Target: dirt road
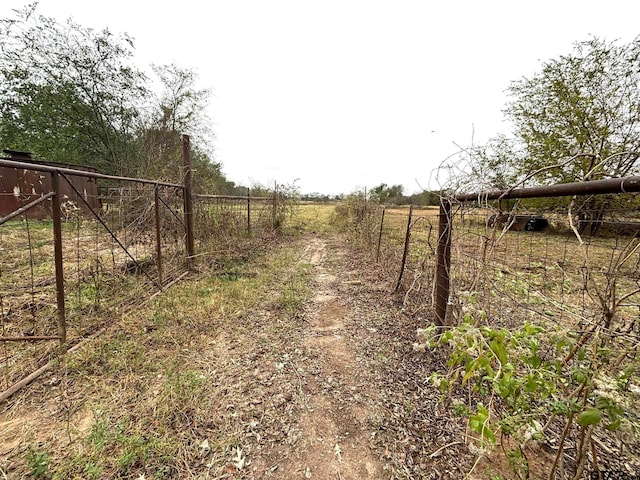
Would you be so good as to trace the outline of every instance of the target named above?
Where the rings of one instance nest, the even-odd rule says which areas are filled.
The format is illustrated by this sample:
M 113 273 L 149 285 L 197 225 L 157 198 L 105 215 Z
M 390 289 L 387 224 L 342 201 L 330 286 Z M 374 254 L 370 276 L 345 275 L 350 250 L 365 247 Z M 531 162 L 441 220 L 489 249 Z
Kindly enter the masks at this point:
M 279 460 L 273 472 L 267 470 L 263 475 L 281 478 L 353 479 L 402 478 L 462 478 L 471 466 L 471 455 L 460 453 L 459 431 L 438 406 L 439 394 L 425 388 L 426 366 L 423 359 L 411 350 L 415 328 L 421 320 L 407 318 L 389 292 L 389 283 L 375 267 L 339 240 L 311 236 L 307 237 L 301 262 L 310 264 L 312 293 L 304 309 L 301 334 L 302 354 L 296 360 L 303 387 L 299 402 L 300 413 L 296 427 L 300 434 L 294 446 L 276 449 L 270 454 Z
M 308 349 L 308 359 L 314 359 L 314 373 L 305 383 L 305 399 L 304 408 L 299 421 L 301 436 L 295 447 L 288 453 L 286 461 L 282 463 L 282 474 L 285 478 L 352 479 L 371 479 L 382 478 L 384 464 L 372 450 L 370 444 L 372 433 L 368 419 L 376 415 L 376 406 L 372 399 L 370 390 L 371 380 L 366 369 L 362 368 L 345 332 L 345 319 L 353 314 L 337 285 L 351 281 L 335 275 L 327 266 L 327 246 L 325 241 L 312 237 L 306 247 L 301 261 L 311 265 L 314 287 L 314 293 L 305 309 L 305 319 L 308 324 L 304 342 Z
M 3 405 L 0 415 L 0 474 L 4 478 L 149 478 L 326 479 L 463 478 L 475 460 L 462 443 L 464 422 L 454 420 L 440 402 L 440 393 L 426 384 L 433 360 L 411 350 L 417 328 L 427 320 L 403 314 L 399 301 L 390 294 L 390 283 L 365 254 L 360 254 L 342 237 L 305 235 L 280 244 L 250 262 L 236 265 L 232 273 L 205 272 L 165 292 L 149 308 L 130 313 L 110 331 Z

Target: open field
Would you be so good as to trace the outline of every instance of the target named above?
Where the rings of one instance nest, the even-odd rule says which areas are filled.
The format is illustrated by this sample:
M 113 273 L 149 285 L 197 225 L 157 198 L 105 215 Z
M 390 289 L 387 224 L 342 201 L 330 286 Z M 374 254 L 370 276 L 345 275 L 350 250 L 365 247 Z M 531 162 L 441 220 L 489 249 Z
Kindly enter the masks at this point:
M 296 213 L 293 219 L 294 224 L 294 228 L 304 231 L 319 232 L 331 232 L 336 230 L 335 221 L 335 203 L 323 203 L 301 202 L 297 209 Z
M 302 204 L 283 235 L 229 249 L 224 259 L 204 249 L 197 260 L 195 273 L 153 298 L 139 298 L 141 308 L 127 309 L 101 336 L 61 359 L 50 372 L 3 403 L 0 418 L 0 472 L 8 478 L 452 478 L 547 478 L 559 451 L 566 474 L 577 468 L 581 431 L 590 438 L 585 475 L 594 470 L 593 457 L 603 471 L 639 472 L 638 430 L 637 339 L 637 244 L 634 239 L 591 239 L 581 247 L 566 233 L 506 232 L 486 228 L 484 211 L 455 216 L 451 274 L 452 282 L 450 344 L 438 347 L 428 330 L 433 318 L 431 295 L 437 232 L 437 209 L 415 210 L 407 268 L 400 290 L 394 293 L 406 226 L 406 209 L 386 210 L 379 263 L 375 263 L 379 226 L 378 211 L 365 229 L 343 217 L 334 205 Z M 575 422 L 563 437 L 567 417 L 559 406 L 571 406 L 577 391 L 576 418 L 589 408 L 602 410 L 602 426 L 618 427 L 586 430 Z M 598 292 L 621 299 L 606 330 Z M 517 430 L 548 412 L 544 430 L 524 442 Z M 47 225 L 42 224 L 42 250 L 46 250 Z M 549 414 L 550 399 L 559 409 Z M 32 244 L 41 235 L 31 229 Z

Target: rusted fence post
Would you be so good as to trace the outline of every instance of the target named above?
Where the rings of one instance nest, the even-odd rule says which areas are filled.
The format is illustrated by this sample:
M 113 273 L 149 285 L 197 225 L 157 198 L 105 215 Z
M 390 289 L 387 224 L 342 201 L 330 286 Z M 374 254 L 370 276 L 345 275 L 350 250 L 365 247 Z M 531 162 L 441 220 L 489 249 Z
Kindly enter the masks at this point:
M 441 202 L 439 216 L 439 231 L 436 266 L 436 281 L 434 298 L 435 306 L 435 315 L 436 323 L 439 327 L 445 325 L 446 321 L 447 308 L 449 299 L 450 279 L 451 247 L 452 234 L 451 201 L 442 198 Z
M 193 215 L 192 182 L 191 158 L 190 151 L 190 137 L 187 135 L 182 135 L 183 147 L 184 173 L 184 186 L 183 190 L 184 194 L 185 225 L 187 256 L 188 269 L 192 268 L 194 253 Z
M 247 187 L 247 232 L 248 236 L 251 236 L 251 192 L 249 187 Z
M 156 240 L 157 269 L 158 275 L 158 283 L 161 290 L 163 285 L 162 262 L 161 234 L 161 220 L 160 211 L 159 188 L 157 184 L 154 189 L 155 222 Z
M 412 219 L 413 205 L 411 205 L 409 211 L 405 238 L 403 254 L 400 271 L 394 292 L 399 291 L 405 267 L 409 249 L 410 233 Z
M 54 257 L 56 284 L 57 314 L 58 328 L 58 334 L 60 338 L 61 349 L 66 352 L 66 324 L 63 261 L 62 230 L 60 191 L 59 173 L 55 172 L 51 172 L 51 183 L 54 194 L 52 198 L 52 214 L 54 242 Z
M 380 227 L 379 232 L 377 245 L 376 252 L 376 263 L 380 262 L 379 261 L 380 250 L 381 246 L 381 242 L 383 231 L 384 222 L 386 209 L 383 207 L 382 211 Z

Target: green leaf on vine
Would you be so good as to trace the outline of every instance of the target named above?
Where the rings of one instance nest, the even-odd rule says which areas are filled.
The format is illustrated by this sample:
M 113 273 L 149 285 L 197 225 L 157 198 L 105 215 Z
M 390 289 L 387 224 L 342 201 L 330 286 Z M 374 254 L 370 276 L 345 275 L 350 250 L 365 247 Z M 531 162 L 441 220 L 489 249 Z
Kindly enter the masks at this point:
M 595 408 L 589 408 L 580 413 L 577 418 L 577 422 L 580 426 L 585 427 L 585 426 L 598 424 L 602 418 L 602 413 L 599 409 Z

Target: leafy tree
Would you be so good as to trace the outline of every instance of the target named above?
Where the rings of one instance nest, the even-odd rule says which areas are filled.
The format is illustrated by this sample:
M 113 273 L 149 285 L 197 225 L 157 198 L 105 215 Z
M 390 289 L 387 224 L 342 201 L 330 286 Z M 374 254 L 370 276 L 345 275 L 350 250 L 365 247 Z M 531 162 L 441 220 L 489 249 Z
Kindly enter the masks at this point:
M 206 111 L 211 93 L 210 89 L 200 89 L 196 88 L 197 76 L 195 70 L 182 68 L 174 64 L 170 65 L 152 65 L 153 70 L 163 86 L 163 91 L 156 101 L 158 111 L 154 120 L 155 126 L 160 129 L 187 133 L 203 147 L 208 146 L 208 139 L 214 137 Z
M 522 144 L 515 139 L 501 134 L 488 141 L 486 145 L 468 148 L 465 152 L 472 157 L 472 173 L 468 188 L 473 191 L 488 190 L 505 190 L 516 184 L 523 173 L 522 161 L 526 156 L 523 152 Z
M 57 161 L 90 165 L 108 173 L 127 173 L 136 153 L 135 133 L 139 126 L 139 111 L 137 107 L 146 91 L 144 75 L 130 64 L 133 46 L 131 38 L 125 35 L 115 36 L 106 29 L 98 32 L 81 26 L 70 20 L 63 24 L 35 13 L 37 3 L 16 11 L 15 18 L 0 19 L 4 35 L 0 36 L 0 145 L 33 151 L 36 155 Z
M 193 173 L 193 187 L 196 192 L 210 194 L 246 195 L 246 187 L 236 188 L 235 183 L 227 179 L 222 171 L 222 165 L 218 162 L 212 161 L 207 153 L 200 149 L 192 149 L 192 154 L 191 158 Z
M 209 141 L 213 136 L 209 119 L 205 113 L 211 90 L 196 88 L 197 75 L 194 70 L 181 68 L 173 64 L 164 66 L 153 65 L 153 69 L 162 85 L 162 91 L 156 96 L 156 100 L 147 122 L 148 126 L 142 132 L 143 150 L 145 159 L 139 174 L 174 182 L 180 182 L 182 178 L 182 133 L 190 134 L 192 141 L 192 150 L 191 159 L 194 172 L 194 188 L 199 192 L 230 194 L 234 192 L 235 184 L 227 180 L 222 172 L 222 165 L 211 160 L 212 148 Z
M 35 152 L 35 156 L 55 161 L 92 166 L 105 173 L 144 177 L 180 183 L 182 179 L 182 133 L 189 133 L 192 139 L 192 164 L 194 171 L 194 189 L 209 193 L 233 193 L 236 186 L 225 178 L 220 164 L 212 161 L 213 148 L 210 141 L 214 136 L 206 112 L 210 91 L 196 88 L 196 71 L 172 65 L 152 67 L 162 86 L 161 92 L 155 96 L 147 86 L 148 78 L 132 64 L 133 42 L 127 34 L 116 36 L 107 30 L 97 31 L 83 27 L 70 20 L 64 23 L 36 14 L 36 3 L 15 12 L 15 18 L 0 19 L 5 35 L 0 37 L 0 146 Z
M 596 38 L 576 44 L 573 53 L 545 63 L 540 72 L 532 77 L 513 82 L 509 90 L 512 99 L 507 105 L 505 112 L 514 123 L 516 136 L 526 147 L 526 154 L 521 165 L 523 172 L 530 172 L 557 164 L 561 159 L 576 158 L 561 167 L 548 169 L 542 179 L 564 182 L 626 175 L 638 171 L 637 159 L 640 145 L 640 36 L 628 44 L 608 43 Z
M 373 188 L 372 188 L 369 194 L 369 198 L 380 203 L 386 203 L 393 202 L 397 203 L 402 197 L 404 189 L 402 185 L 400 184 L 389 186 L 383 183 Z
M 495 188 L 505 188 L 527 179 L 534 183 L 548 184 L 600 179 L 633 174 L 639 172 L 640 139 L 640 36 L 629 44 L 609 43 L 597 38 L 575 44 L 573 52 L 544 63 L 541 70 L 532 76 L 512 82 L 509 88 L 510 100 L 503 111 L 514 127 L 513 137 L 500 136 L 490 141 L 488 145 L 468 151 L 475 162 L 474 173 Z
M 571 53 L 544 63 L 540 71 L 532 76 L 512 82 L 509 88 L 510 99 L 503 112 L 513 125 L 513 137 L 501 136 L 494 138 L 486 146 L 464 150 L 472 160 L 471 191 L 489 188 L 504 189 L 515 186 L 574 182 L 624 176 L 640 172 L 640 75 L 640 36 L 628 44 L 609 43 L 597 38 L 577 43 Z M 621 199 L 613 196 L 597 196 L 578 199 L 573 210 L 580 220 L 582 230 L 589 227 L 592 234 L 596 232 L 606 210 Z
M 405 204 L 419 205 L 422 206 L 439 205 L 441 201 L 441 192 L 435 191 L 422 191 L 422 192 L 411 195 L 403 198 L 402 203 Z

